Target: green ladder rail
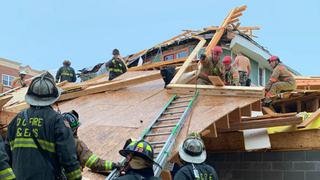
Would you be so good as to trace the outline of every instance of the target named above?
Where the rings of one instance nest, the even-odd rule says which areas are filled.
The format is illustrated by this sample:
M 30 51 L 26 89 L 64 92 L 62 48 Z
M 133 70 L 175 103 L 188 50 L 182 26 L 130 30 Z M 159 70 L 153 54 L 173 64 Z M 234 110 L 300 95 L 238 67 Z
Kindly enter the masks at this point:
M 162 109 L 157 116 L 143 132 L 139 139 L 148 141 L 154 149 L 155 153 L 155 157 L 154 159 L 160 166 L 155 165 L 153 166 L 155 176 L 159 177 L 161 173 L 162 169 L 165 165 L 175 143 L 176 139 L 180 132 L 185 122 L 191 111 L 193 103 L 197 98 L 200 92 L 196 91 L 193 95 L 186 95 L 182 96 L 174 95 Z M 112 180 L 120 176 L 120 171 L 115 169 L 107 176 L 106 180 Z M 124 158 L 120 163 L 124 164 L 126 160 Z M 157 138 L 161 140 L 148 140 L 151 139 L 155 139 Z

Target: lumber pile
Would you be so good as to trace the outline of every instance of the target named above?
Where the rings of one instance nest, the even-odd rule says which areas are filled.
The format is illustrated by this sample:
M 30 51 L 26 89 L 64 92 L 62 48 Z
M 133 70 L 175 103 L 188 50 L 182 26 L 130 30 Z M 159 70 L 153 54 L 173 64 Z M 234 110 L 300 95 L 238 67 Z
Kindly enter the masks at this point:
M 129 72 L 111 81 L 108 81 L 105 76 L 102 78 L 100 77 L 95 79 L 95 81 L 88 81 L 81 83 L 70 83 L 64 82 L 57 84 L 64 90 L 58 102 L 72 99 L 80 97 L 103 92 L 108 91 L 112 91 L 127 87 L 127 86 L 141 84 L 150 81 L 161 79 L 160 71 L 149 71 L 147 72 Z M 27 88 L 23 88 L 18 91 L 11 94 L 13 95 L 8 95 L 1 97 L 0 102 L 1 108 L 3 105 L 3 110 L 7 112 L 14 112 L 16 113 L 28 107 L 28 103 L 24 102 L 24 97 L 26 93 Z

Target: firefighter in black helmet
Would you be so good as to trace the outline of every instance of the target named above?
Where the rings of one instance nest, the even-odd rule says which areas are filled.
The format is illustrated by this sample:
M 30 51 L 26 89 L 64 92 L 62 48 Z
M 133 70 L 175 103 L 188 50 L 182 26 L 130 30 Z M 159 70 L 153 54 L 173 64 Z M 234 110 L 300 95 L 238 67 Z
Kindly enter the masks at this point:
M 147 142 L 143 140 L 139 140 L 141 141 L 132 141 L 123 149 L 119 151 L 120 155 L 125 156 L 128 163 L 128 166 L 125 172 L 125 175 L 123 176 L 118 177 L 117 180 L 130 180 L 134 179 L 141 180 L 160 180 L 160 178 L 154 176 L 153 168 L 153 164 L 158 165 L 153 159 L 154 159 L 154 152 L 152 146 Z
M 75 71 L 71 66 L 71 62 L 69 60 L 66 60 L 63 62 L 63 66 L 59 68 L 59 69 L 56 74 L 56 82 L 58 82 L 56 83 L 65 81 L 72 82 L 76 82 L 76 76 Z
M 120 53 L 118 49 L 114 49 L 112 53 L 113 57 L 110 61 L 106 63 L 106 66 L 109 70 L 109 80 L 112 80 L 117 77 L 126 72 L 127 72 L 127 67 L 123 59 L 120 55 Z
M 61 94 L 61 90 L 56 85 L 53 76 L 47 72 L 33 79 L 28 89 L 25 99 L 28 104 L 30 104 L 30 108 L 22 111 L 11 121 L 8 127 L 7 140 L 7 148 L 10 159 L 12 163 L 12 167 L 17 179 L 22 180 L 30 179 L 34 180 L 77 179 L 81 179 L 81 174 L 80 165 L 77 160 L 75 144 L 70 126 L 68 122 L 64 120 L 62 115 L 55 111 L 51 106 L 54 103 L 58 100 Z

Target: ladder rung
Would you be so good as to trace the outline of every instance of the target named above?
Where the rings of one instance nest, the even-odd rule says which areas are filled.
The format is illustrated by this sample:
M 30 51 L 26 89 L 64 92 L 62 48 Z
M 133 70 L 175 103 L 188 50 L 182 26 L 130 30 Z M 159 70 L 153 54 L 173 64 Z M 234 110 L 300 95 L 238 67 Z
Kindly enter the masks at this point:
M 172 102 L 171 103 L 171 104 L 175 104 L 180 103 L 190 102 L 190 100 L 177 100 Z
M 173 106 L 171 107 L 167 107 L 167 109 L 171 109 L 182 108 L 189 107 L 187 106 Z
M 154 136 L 160 136 L 169 135 L 172 133 L 170 132 L 166 132 L 162 133 L 158 133 L 148 134 L 145 136 L 149 137 Z
M 173 118 L 163 118 L 156 120 L 159 122 L 168 121 L 179 120 L 180 118 L 181 117 L 177 117 Z
M 159 148 L 165 147 L 164 146 L 164 144 L 160 144 L 158 145 L 154 145 L 153 147 L 154 149 Z
M 160 141 L 158 142 L 149 142 L 150 145 L 154 145 L 165 144 L 167 142 L 165 141 Z
M 164 115 L 175 114 L 184 113 L 184 111 L 174 111 L 172 112 L 167 112 L 161 113 Z
M 193 95 L 187 95 L 183 96 L 178 96 L 178 98 L 187 98 L 195 96 Z
M 162 125 L 154 126 L 150 127 L 153 129 L 159 128 L 163 128 L 174 127 L 177 125 L 175 124 L 170 124 L 166 125 Z

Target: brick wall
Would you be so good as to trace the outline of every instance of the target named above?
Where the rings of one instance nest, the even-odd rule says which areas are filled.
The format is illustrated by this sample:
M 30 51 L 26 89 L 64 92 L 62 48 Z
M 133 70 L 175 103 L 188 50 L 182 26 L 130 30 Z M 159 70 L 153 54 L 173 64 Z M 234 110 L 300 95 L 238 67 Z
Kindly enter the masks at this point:
M 215 168 L 218 173 L 220 180 L 320 180 L 320 151 L 295 151 L 293 152 L 258 152 L 230 153 L 209 153 L 207 160 L 208 164 L 210 164 L 215 167 Z
M 2 74 L 10 75 L 11 76 L 18 77 L 19 73 L 19 70 L 16 69 L 3 66 L 0 65 L 0 81 L 2 84 Z M 6 91 L 12 88 L 10 87 L 4 86 L 3 89 L 3 91 Z M 33 76 L 27 75 L 25 79 L 28 79 L 32 77 Z

